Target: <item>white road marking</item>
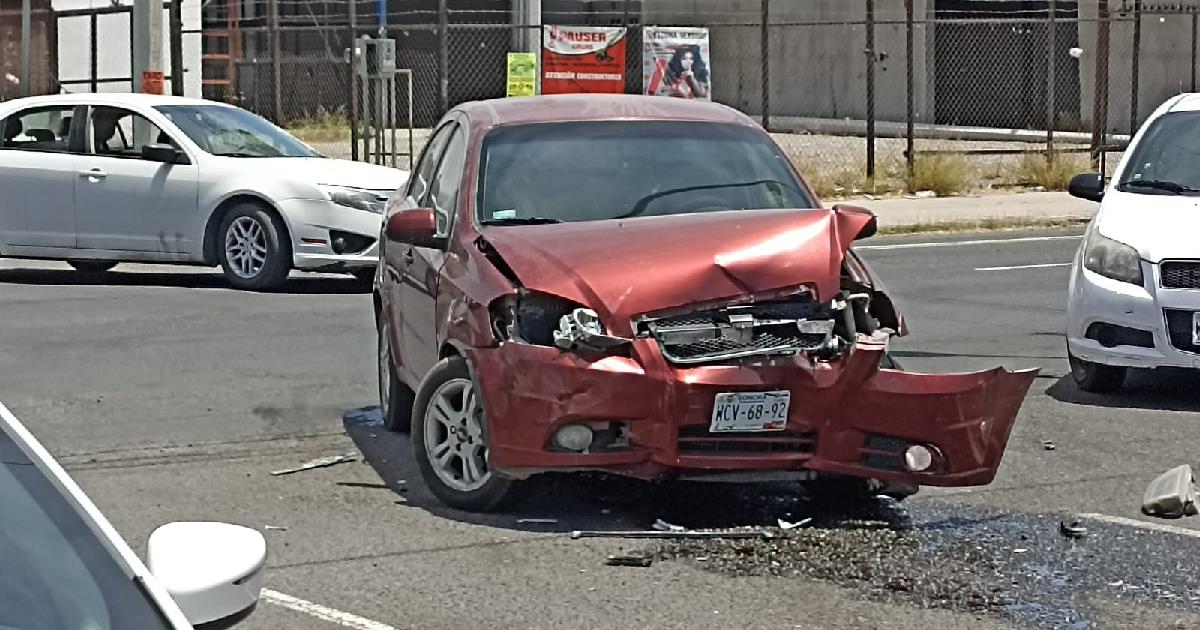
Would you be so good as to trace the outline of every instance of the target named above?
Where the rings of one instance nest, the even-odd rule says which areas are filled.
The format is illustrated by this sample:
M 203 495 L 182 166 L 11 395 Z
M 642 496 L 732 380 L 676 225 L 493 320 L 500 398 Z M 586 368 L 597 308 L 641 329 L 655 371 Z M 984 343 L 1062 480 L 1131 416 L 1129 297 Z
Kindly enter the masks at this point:
M 1082 518 L 1149 530 L 1169 533 L 1196 538 L 1200 538 L 1200 531 L 1158 523 L 1143 521 L 1135 519 L 1107 515 L 1096 513 L 1084 513 L 1078 515 Z
M 891 250 L 925 248 L 933 248 L 956 247 L 974 245 L 985 245 L 1070 240 L 1081 240 L 1082 235 L 1067 236 L 1022 237 L 1007 239 L 982 239 L 958 241 L 925 242 L 921 243 L 903 243 L 887 245 L 870 245 L 853 247 L 856 251 L 863 250 Z
M 261 599 L 267 602 L 354 630 L 397 630 L 393 626 L 361 617 L 350 613 L 331 608 L 269 589 L 262 589 L 261 594 Z
M 1053 263 L 1033 264 L 1009 266 L 983 267 L 973 269 L 976 271 L 1006 271 L 1013 270 L 1036 269 L 1063 267 L 1071 266 L 1074 263 Z

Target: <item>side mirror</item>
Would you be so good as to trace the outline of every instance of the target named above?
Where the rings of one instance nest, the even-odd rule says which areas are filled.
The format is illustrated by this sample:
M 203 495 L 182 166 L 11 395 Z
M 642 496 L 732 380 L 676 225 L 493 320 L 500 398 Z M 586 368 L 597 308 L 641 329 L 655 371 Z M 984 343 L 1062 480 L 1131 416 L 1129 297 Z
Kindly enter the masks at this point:
M 874 236 L 878 230 L 878 223 L 877 216 L 869 209 L 858 206 L 843 204 L 838 204 L 833 207 L 834 211 L 840 214 L 857 214 L 869 216 L 869 219 L 863 226 L 853 240 L 862 240 Z
M 1098 173 L 1084 173 L 1073 176 L 1069 183 L 1068 188 L 1069 194 L 1075 197 L 1091 201 L 1098 202 L 1102 200 L 1104 193 L 1104 179 L 1102 174 Z
M 388 239 L 396 242 L 437 249 L 444 249 L 446 240 L 444 237 L 438 237 L 437 218 L 435 210 L 428 208 L 417 208 L 397 211 L 387 218 L 385 234 Z
M 141 153 L 141 157 L 146 160 L 170 164 L 188 164 L 187 156 L 174 147 L 168 144 L 151 144 L 143 146 Z
M 151 572 L 171 596 L 189 621 L 198 629 L 217 630 L 230 627 L 248 616 L 257 604 L 262 586 L 267 552 L 265 538 L 257 531 L 242 526 L 213 522 L 177 522 L 161 526 L 152 533 L 148 541 L 147 564 Z

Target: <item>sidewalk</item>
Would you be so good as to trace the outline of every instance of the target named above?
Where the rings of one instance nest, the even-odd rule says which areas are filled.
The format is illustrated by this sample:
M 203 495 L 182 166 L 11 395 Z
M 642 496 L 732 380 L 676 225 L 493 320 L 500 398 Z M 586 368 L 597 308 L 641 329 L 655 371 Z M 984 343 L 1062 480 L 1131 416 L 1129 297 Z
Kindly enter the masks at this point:
M 1035 224 L 1042 221 L 1069 219 L 1086 220 L 1092 218 L 1099 208 L 1099 204 L 1071 197 L 1066 192 L 1032 192 L 1022 193 L 926 199 L 905 198 L 853 201 L 845 202 L 865 206 L 876 213 L 880 227 L 889 228 L 997 221 L 1029 222 Z

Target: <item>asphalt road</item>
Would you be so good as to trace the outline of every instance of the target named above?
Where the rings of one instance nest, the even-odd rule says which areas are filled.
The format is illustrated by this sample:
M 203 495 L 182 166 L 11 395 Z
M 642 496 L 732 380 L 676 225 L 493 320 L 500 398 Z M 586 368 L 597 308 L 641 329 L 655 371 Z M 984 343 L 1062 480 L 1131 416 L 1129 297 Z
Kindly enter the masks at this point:
M 480 517 L 440 508 L 422 487 L 405 442 L 374 425 L 372 415 L 345 412 L 375 404 L 374 333 L 369 296 L 348 278 L 296 275 L 283 295 L 232 292 L 213 270 L 129 265 L 91 281 L 58 264 L 0 260 L 0 398 L 39 436 L 139 551 L 154 526 L 173 520 L 227 520 L 270 530 L 269 597 L 243 628 L 721 628 L 1132 627 L 1195 627 L 1200 620 L 1200 591 L 1187 560 L 1200 550 L 1200 518 L 1167 523 L 1183 533 L 1146 530 L 1120 521 L 1147 522 L 1137 511 L 1145 484 L 1163 469 L 1194 461 L 1192 445 L 1200 442 L 1196 377 L 1188 374 L 1139 374 L 1128 393 L 1107 397 L 1082 395 L 1068 381 L 1062 334 L 1067 267 L 1079 240 L 1069 232 L 875 238 L 862 248 L 904 310 L 913 334 L 895 347 L 905 368 L 924 371 L 1040 366 L 1043 370 L 1020 415 L 999 478 L 988 488 L 924 491 L 901 507 L 851 512 L 811 503 L 787 486 L 721 488 L 706 484 L 654 486 L 617 480 L 568 478 L 543 481 L 535 498 L 512 513 Z M 810 516 L 817 519 L 786 542 L 655 549 L 637 541 L 569 540 L 567 530 L 641 528 L 658 518 L 689 526 L 761 526 Z M 268 473 L 318 457 L 350 452 L 363 461 L 283 476 Z M 604 557 L 619 550 L 653 551 L 661 557 L 651 568 L 604 567 Z M 1058 521 L 1103 514 L 1112 522 L 1083 518 L 1090 535 L 1078 541 L 1059 536 Z M 557 518 L 554 524 L 520 523 L 521 518 Z

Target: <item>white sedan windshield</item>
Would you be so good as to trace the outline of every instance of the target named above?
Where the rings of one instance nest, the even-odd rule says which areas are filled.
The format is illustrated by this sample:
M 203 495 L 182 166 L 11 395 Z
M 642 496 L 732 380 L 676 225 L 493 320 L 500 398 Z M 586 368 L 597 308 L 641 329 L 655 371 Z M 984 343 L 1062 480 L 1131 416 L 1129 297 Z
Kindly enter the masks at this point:
M 214 155 L 250 158 L 299 157 L 320 157 L 316 152 L 268 121 L 248 111 L 232 107 L 216 105 L 173 105 L 155 107 L 203 150 Z

